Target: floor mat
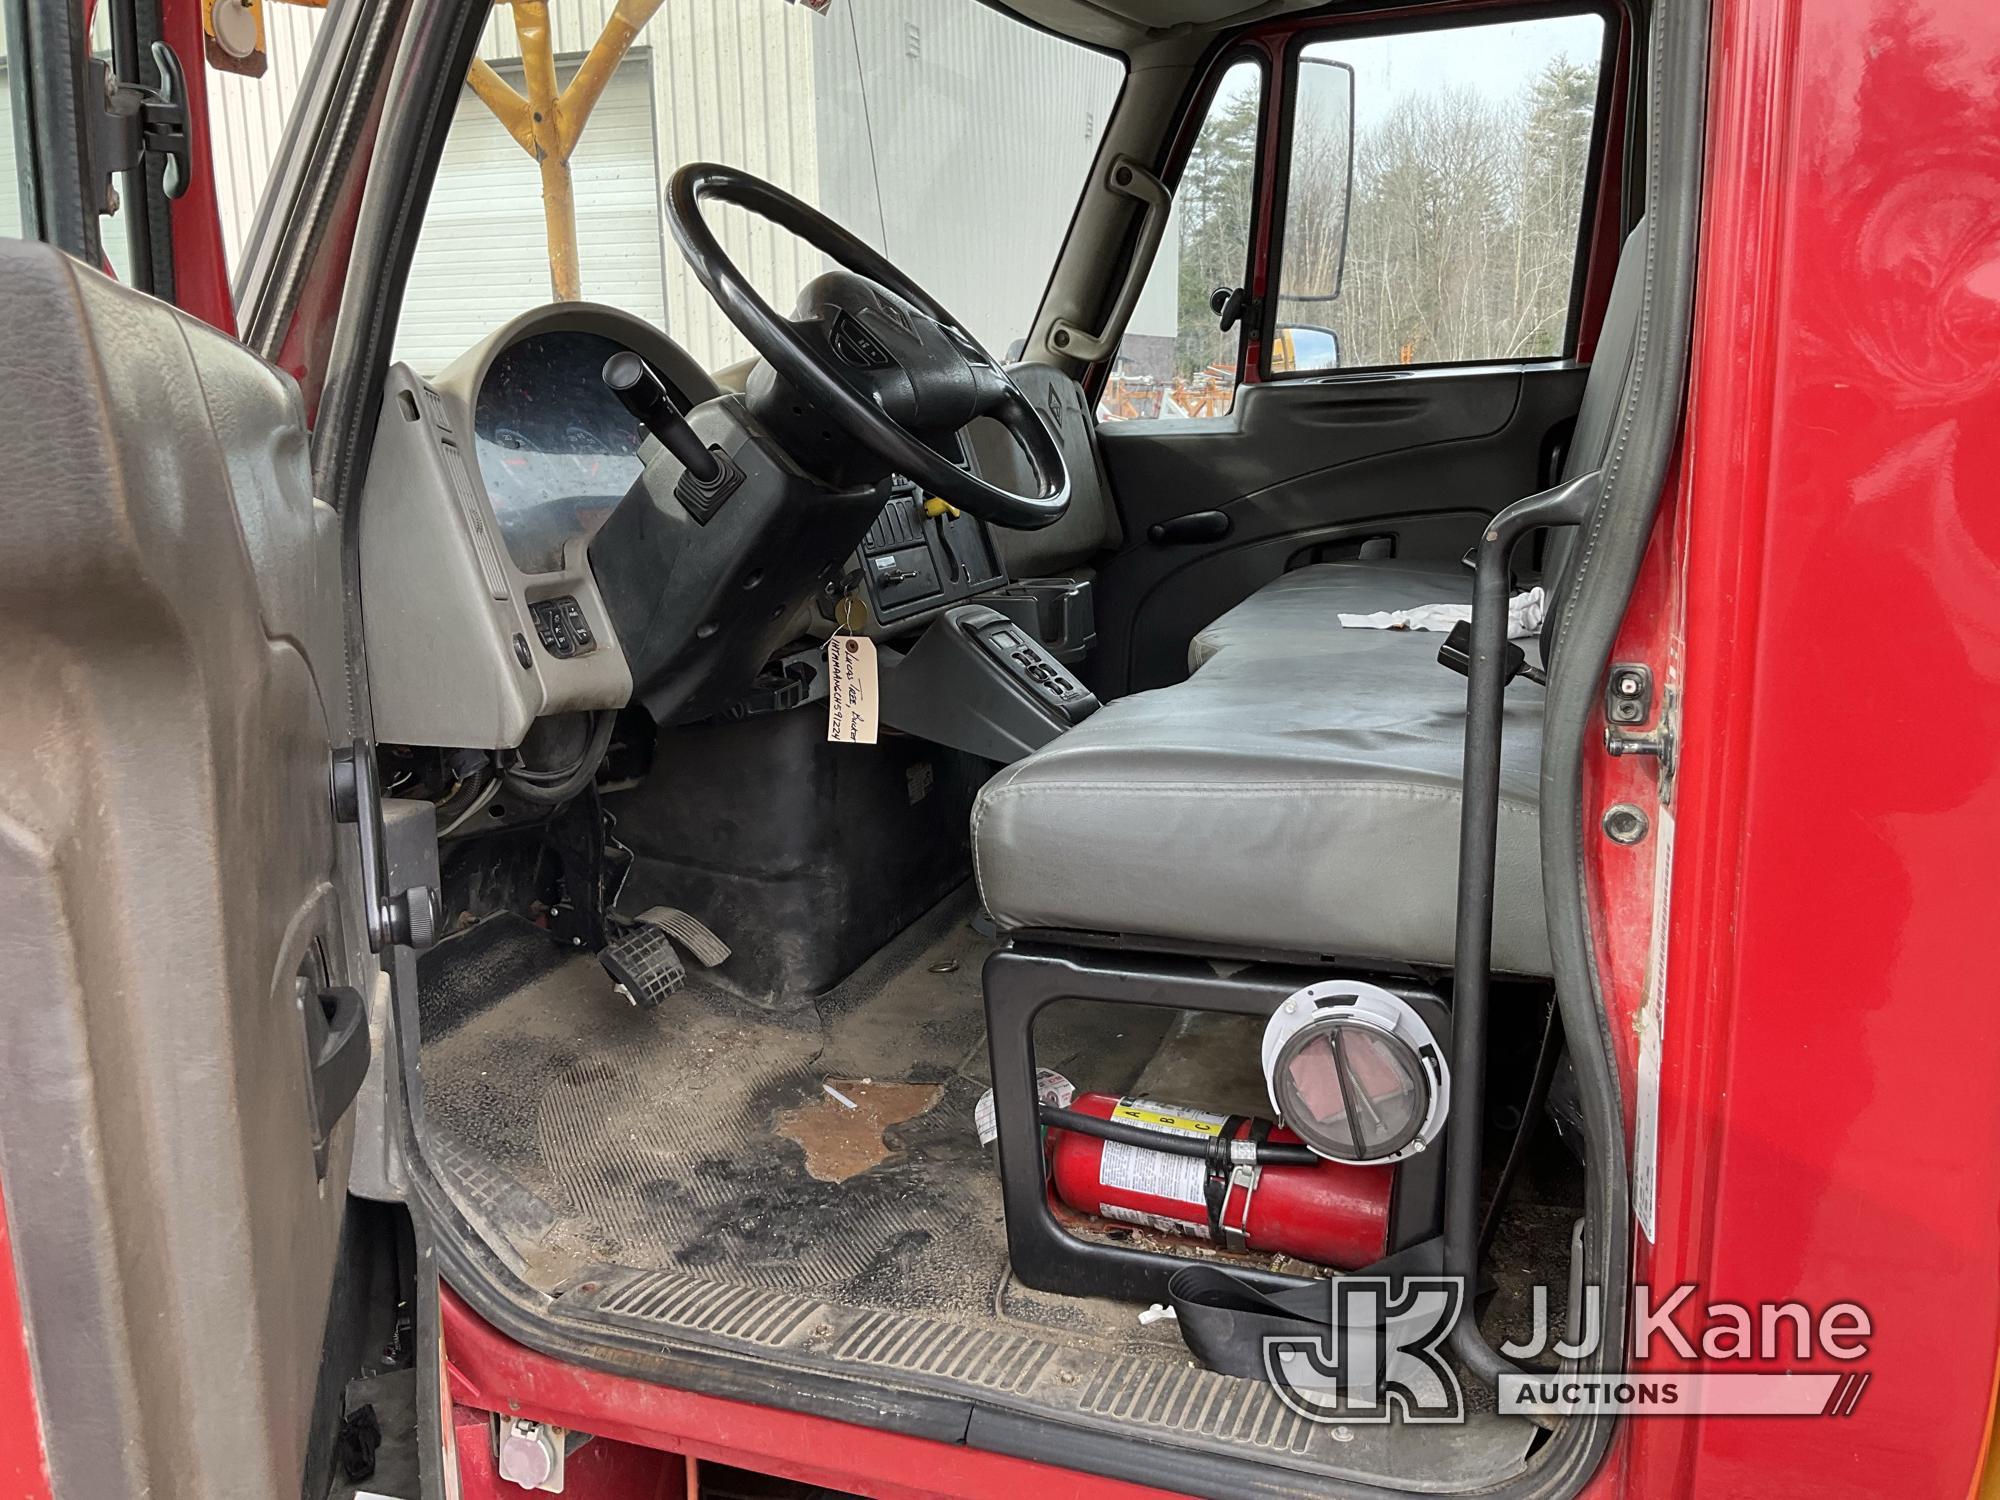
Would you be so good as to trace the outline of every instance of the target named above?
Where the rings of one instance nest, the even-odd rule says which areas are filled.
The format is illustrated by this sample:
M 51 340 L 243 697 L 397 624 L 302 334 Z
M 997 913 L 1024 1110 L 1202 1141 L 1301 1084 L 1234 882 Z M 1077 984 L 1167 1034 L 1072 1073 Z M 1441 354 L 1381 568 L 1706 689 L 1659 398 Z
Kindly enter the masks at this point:
M 829 1293 L 858 1306 L 991 1315 L 1006 1272 L 1004 1226 L 990 1150 L 980 1147 L 970 1118 L 987 1075 L 978 983 L 990 941 L 973 929 L 963 899 L 934 912 L 844 984 L 812 1005 L 772 1014 L 695 980 L 655 1011 L 637 1010 L 618 995 L 594 958 L 563 954 L 530 922 L 496 917 L 426 954 L 421 992 L 428 1118 L 447 1173 L 478 1219 L 503 1232 L 530 1281 L 549 1289 L 589 1263 L 716 1274 L 742 1286 Z M 1098 1087 L 1122 1091 L 1135 1081 L 1172 1023 L 1166 1012 L 1061 1006 L 1039 1040 L 1044 1061 Z

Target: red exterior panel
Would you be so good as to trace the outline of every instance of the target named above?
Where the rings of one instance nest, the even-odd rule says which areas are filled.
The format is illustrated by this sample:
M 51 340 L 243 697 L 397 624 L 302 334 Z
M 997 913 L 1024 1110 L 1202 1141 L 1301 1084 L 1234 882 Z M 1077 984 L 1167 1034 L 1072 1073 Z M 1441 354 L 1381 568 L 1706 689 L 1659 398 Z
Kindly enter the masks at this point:
M 2000 1322 L 2000 1025 L 1991 970 L 2000 810 L 2000 260 L 2000 10 L 1986 0 L 1718 0 L 1680 578 L 1685 590 L 1684 710 L 1661 1117 L 1659 1245 L 1639 1266 L 1656 1288 L 1698 1281 L 1701 1298 L 1861 1303 L 1873 1321 L 1865 1399 L 1846 1419 L 1633 1422 L 1624 1470 L 1628 1495 L 1963 1496 L 1976 1482 L 1989 1426 Z

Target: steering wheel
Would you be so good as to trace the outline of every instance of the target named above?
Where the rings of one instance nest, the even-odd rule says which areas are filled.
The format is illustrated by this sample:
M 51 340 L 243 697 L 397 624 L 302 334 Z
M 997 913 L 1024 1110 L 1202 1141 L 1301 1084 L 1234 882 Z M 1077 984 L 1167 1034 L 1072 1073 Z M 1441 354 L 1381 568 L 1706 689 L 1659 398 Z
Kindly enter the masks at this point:
M 668 217 L 676 243 L 698 278 L 733 324 L 783 379 L 837 425 L 927 492 L 992 523 L 1018 529 L 1037 529 L 1057 521 L 1067 510 L 1070 486 L 1066 464 L 1055 438 L 1008 374 L 957 319 L 868 245 L 798 198 L 746 172 L 714 163 L 691 163 L 673 174 L 667 195 Z M 844 268 L 813 280 L 798 318 L 782 318 L 756 292 L 707 226 L 700 205 L 709 200 L 736 204 L 788 230 Z M 994 418 L 1013 436 L 1028 458 L 1039 493 L 1015 493 L 970 474 L 935 444 L 981 415 Z

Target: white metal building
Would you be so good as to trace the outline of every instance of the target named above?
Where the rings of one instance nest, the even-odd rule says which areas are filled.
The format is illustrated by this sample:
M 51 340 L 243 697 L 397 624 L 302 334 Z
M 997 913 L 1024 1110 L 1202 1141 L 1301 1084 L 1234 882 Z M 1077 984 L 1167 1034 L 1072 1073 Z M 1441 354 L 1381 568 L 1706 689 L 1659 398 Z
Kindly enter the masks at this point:
M 825 16 L 782 0 L 668 0 L 640 34 L 591 117 L 573 161 L 583 293 L 657 321 L 705 363 L 718 367 L 749 353 L 670 247 L 661 207 L 666 180 L 680 163 L 705 158 L 740 166 L 790 189 L 880 247 L 964 319 L 998 354 L 1023 335 L 1090 165 L 1121 73 L 1116 62 L 1051 40 L 972 0 L 837 0 Z M 396 354 L 434 371 L 505 318 L 551 296 L 537 167 L 468 89 L 449 138 L 407 295 Z M 232 255 L 240 248 L 324 13 L 271 2 L 265 8 L 270 67 L 261 81 L 212 74 L 209 89 L 218 121 L 218 192 Z M 791 237 L 727 208 L 718 216 L 725 245 L 781 309 L 821 264 Z M 554 0 L 551 9 L 559 76 L 564 81 L 599 34 L 615 0 Z M 497 4 L 481 54 L 519 87 L 518 47 L 510 5 Z M 1160 267 L 1133 331 L 1173 332 L 1172 264 Z M 1002 149 L 992 134 L 1003 123 L 1011 138 Z

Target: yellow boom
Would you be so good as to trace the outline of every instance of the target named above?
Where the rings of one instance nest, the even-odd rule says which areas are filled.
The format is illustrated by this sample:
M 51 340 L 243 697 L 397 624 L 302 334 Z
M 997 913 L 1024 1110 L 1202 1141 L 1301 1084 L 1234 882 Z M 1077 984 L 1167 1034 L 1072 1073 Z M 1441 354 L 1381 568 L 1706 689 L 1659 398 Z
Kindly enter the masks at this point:
M 574 195 L 569 162 L 594 107 L 639 31 L 659 9 L 664 0 L 619 0 L 603 30 L 566 88 L 558 90 L 548 0 L 512 0 L 520 48 L 526 96 L 515 90 L 486 62 L 475 58 L 466 81 L 517 143 L 538 163 L 541 174 L 552 291 L 557 300 L 578 300 L 582 295 Z

